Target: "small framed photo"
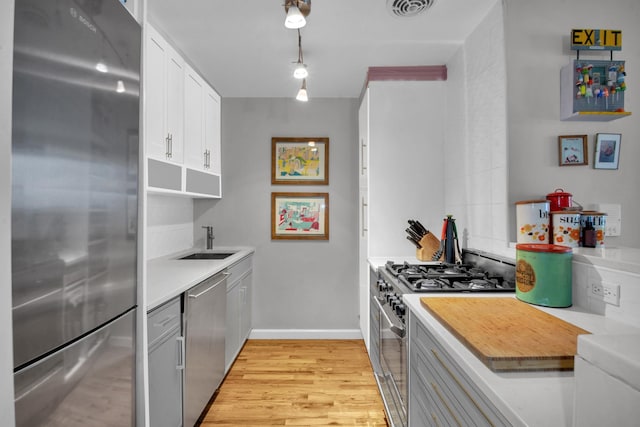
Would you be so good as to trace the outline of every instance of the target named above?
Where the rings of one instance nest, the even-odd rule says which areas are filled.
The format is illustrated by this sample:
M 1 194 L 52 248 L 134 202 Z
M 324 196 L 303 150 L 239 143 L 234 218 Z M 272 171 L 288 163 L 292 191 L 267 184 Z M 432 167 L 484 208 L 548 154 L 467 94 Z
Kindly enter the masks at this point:
M 594 163 L 594 169 L 618 169 L 621 144 L 621 134 L 608 134 L 600 133 L 596 135 L 596 141 Z
M 588 165 L 587 135 L 571 135 L 569 136 L 559 136 L 558 139 L 559 161 L 559 166 Z
M 287 240 L 329 240 L 329 193 L 291 193 L 273 192 L 271 196 L 271 238 Z
M 272 142 L 272 164 L 271 181 L 272 185 L 328 185 L 329 181 L 329 138 L 324 137 L 308 138 L 296 137 L 292 138 L 284 137 L 273 137 Z

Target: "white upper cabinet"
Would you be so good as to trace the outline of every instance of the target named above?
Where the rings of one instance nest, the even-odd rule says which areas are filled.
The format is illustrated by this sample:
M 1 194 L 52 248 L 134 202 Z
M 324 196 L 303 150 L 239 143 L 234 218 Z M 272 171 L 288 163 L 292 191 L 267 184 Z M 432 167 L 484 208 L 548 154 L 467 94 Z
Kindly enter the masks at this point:
M 220 96 L 193 70 L 187 65 L 185 76 L 185 166 L 194 169 L 219 175 L 221 170 L 220 159 Z
M 156 159 L 179 163 L 183 162 L 183 120 L 184 62 L 180 55 L 176 52 L 162 36 L 149 25 L 147 25 L 147 37 L 145 47 L 144 76 L 145 104 L 144 108 L 145 124 L 145 136 L 147 155 Z
M 205 169 L 206 163 L 206 157 L 204 147 L 204 94 L 204 82 L 196 72 L 192 68 L 187 65 L 185 71 L 184 77 L 185 87 L 184 117 L 185 121 L 185 146 L 184 159 L 185 166 L 196 169 Z
M 211 172 L 215 174 L 221 175 L 221 110 L 220 97 L 210 86 L 205 86 L 204 101 L 204 110 L 205 114 L 204 129 L 204 147 L 207 154 L 207 169 Z
M 196 197 L 221 198 L 220 97 L 206 82 L 153 27 L 148 24 L 144 58 L 144 91 L 145 95 L 144 114 L 144 122 L 147 163 L 147 189 L 151 191 Z

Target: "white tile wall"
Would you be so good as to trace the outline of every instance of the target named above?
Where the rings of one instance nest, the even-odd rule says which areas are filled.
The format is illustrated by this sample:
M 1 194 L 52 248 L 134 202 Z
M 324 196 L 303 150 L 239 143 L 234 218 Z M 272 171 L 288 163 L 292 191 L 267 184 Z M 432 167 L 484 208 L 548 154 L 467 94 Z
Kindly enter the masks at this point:
M 150 194 L 147 201 L 146 255 L 148 260 L 194 247 L 193 226 L 194 211 L 192 199 L 170 196 L 163 196 Z
M 448 114 L 449 118 L 446 151 L 446 157 L 460 179 L 447 175 L 446 185 L 449 190 L 446 201 L 447 211 L 456 217 L 459 230 L 464 230 L 467 236 L 463 246 L 484 250 L 503 255 L 513 256 L 513 251 L 508 249 L 507 224 L 507 171 L 506 74 L 504 43 L 503 11 L 501 2 L 497 2 L 485 19 L 467 39 L 460 51 L 448 64 Z M 459 198 L 461 194 L 465 196 L 464 201 Z M 467 158 L 460 158 L 466 153 Z

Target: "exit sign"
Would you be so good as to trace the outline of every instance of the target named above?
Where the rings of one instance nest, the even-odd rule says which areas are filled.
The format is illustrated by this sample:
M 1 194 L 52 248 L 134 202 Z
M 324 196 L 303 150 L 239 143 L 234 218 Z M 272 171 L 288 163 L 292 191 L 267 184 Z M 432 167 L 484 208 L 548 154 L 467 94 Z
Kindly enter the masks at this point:
M 571 50 L 622 50 L 622 31 L 618 30 L 596 29 L 572 29 L 571 34 Z

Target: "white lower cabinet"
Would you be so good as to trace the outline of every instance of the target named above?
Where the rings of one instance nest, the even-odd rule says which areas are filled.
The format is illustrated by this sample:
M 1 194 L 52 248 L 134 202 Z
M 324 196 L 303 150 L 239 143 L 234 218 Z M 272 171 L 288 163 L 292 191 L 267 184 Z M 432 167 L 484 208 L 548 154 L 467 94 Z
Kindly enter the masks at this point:
M 183 417 L 182 409 L 184 354 L 184 344 L 181 327 L 181 317 L 180 296 L 151 311 L 148 315 L 148 345 L 149 381 L 149 425 L 155 427 L 177 427 L 182 425 Z
M 227 313 L 225 351 L 225 373 L 229 370 L 243 346 L 251 331 L 251 318 L 252 268 L 252 256 L 248 256 L 232 266 L 228 270 L 231 274 L 227 283 Z
M 487 398 L 470 380 L 439 344 L 425 326 L 417 320 L 413 314 L 409 312 L 409 398 L 408 407 L 410 427 L 433 426 L 510 426 L 509 422 L 493 405 Z

